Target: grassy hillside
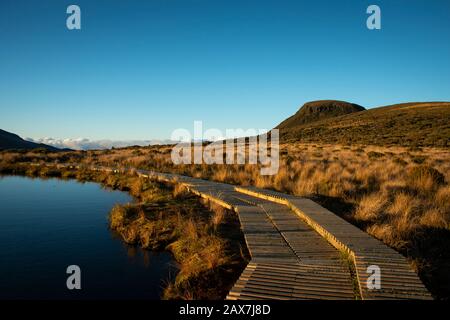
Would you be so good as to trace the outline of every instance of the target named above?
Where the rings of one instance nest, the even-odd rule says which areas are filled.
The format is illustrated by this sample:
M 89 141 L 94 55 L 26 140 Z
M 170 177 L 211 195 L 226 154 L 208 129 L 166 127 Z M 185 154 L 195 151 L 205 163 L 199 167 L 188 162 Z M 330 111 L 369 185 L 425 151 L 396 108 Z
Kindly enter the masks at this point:
M 335 117 L 347 114 L 362 111 L 366 109 L 359 105 L 342 101 L 332 100 L 320 100 L 305 103 L 299 110 L 297 113 L 280 123 L 276 128 L 281 129 L 287 129 L 295 127 L 300 125 L 309 124 L 317 121 Z
M 42 148 L 53 151 L 56 151 L 60 149 L 47 145 L 31 142 L 23 139 L 17 135 L 4 130 L 0 129 L 0 150 L 17 149 L 31 149 Z
M 352 144 L 375 145 L 387 146 L 391 145 L 428 147 L 450 147 L 450 102 L 428 102 L 426 103 L 409 103 L 386 106 L 320 120 L 313 122 L 301 123 L 295 126 L 284 127 L 280 125 L 280 136 L 283 141 L 288 142 L 293 141 L 327 143 Z

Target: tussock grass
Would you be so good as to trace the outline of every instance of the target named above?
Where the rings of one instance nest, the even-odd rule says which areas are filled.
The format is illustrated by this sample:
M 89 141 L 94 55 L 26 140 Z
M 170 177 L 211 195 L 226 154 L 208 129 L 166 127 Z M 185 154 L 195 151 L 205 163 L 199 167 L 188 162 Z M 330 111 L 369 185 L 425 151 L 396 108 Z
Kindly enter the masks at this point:
M 146 249 L 157 250 L 170 250 L 178 264 L 178 272 L 174 282 L 169 282 L 164 290 L 163 299 L 220 299 L 224 297 L 244 267 L 246 262 L 238 251 L 233 248 L 233 242 L 242 242 L 242 237 L 236 240 L 225 236 L 218 231 L 219 224 L 227 222 L 236 218 L 234 213 L 226 212 L 221 208 L 217 211 L 209 210 L 206 205 L 202 205 L 196 197 L 186 193 L 182 196 L 178 192 L 175 202 L 173 197 L 157 204 L 116 205 L 110 212 L 110 227 L 119 234 L 127 243 L 141 246 Z M 221 216 L 220 220 L 215 217 Z
M 261 176 L 258 165 L 173 165 L 170 158 L 171 146 L 153 146 L 140 148 L 140 156 L 131 154 L 135 148 L 127 148 L 104 151 L 57 153 L 29 153 L 0 152 L 0 172 L 26 174 L 27 170 L 34 171 L 31 165 L 46 162 L 61 162 L 113 166 L 121 166 L 170 172 L 227 183 L 267 188 L 313 199 L 408 257 L 417 269 L 423 281 L 436 297 L 450 297 L 450 278 L 445 275 L 448 270 L 450 235 L 450 153 L 449 149 L 430 148 L 425 146 L 415 147 L 360 145 L 347 146 L 331 144 L 285 143 L 280 146 L 280 168 L 275 176 Z M 223 225 L 220 214 L 211 217 L 211 230 L 219 232 Z M 110 177 L 109 184 L 119 187 L 122 182 Z M 414 157 L 423 159 L 420 164 L 413 161 Z M 153 198 L 151 187 L 148 192 L 150 202 Z M 142 190 L 142 186 L 133 186 L 138 190 Z M 175 196 L 184 192 L 175 191 Z M 70 175 L 75 173 L 62 173 Z
M 371 151 L 367 153 L 367 157 L 368 155 L 369 159 L 374 160 L 379 159 L 384 157 L 385 155 L 384 153 L 373 151 Z

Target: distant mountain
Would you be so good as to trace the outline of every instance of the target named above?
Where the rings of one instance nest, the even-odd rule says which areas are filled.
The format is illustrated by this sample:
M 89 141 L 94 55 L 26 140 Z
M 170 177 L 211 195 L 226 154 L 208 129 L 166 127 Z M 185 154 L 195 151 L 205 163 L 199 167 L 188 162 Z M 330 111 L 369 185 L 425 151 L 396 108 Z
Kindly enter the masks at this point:
M 450 147 L 450 102 L 415 102 L 392 105 L 365 110 L 360 106 L 343 102 L 315 101 L 304 105 L 297 113 L 281 123 L 276 128 L 280 129 L 280 139 L 285 142 L 292 141 L 329 143 L 350 144 L 393 145 L 411 146 Z
M 99 140 L 92 140 L 85 138 L 67 138 L 63 139 L 57 138 L 46 137 L 44 138 L 34 139 L 30 138 L 26 138 L 26 140 L 37 143 L 42 143 L 58 148 L 65 150 L 69 148 L 69 149 L 74 150 L 99 150 L 115 148 L 124 148 L 132 146 L 144 146 L 164 144 L 174 144 L 178 142 L 170 140 L 169 139 L 163 140 L 151 139 L 153 140 L 111 140 L 107 139 Z
M 318 101 L 314 101 L 305 103 L 295 114 L 282 122 L 275 128 L 282 129 L 286 129 L 295 127 L 300 125 L 309 124 L 317 121 L 335 117 L 338 116 L 361 111 L 365 110 L 365 108 L 359 105 L 343 101 L 333 100 L 322 100 Z
M 0 129 L 0 150 L 11 149 L 29 149 L 44 148 L 51 151 L 59 151 L 62 150 L 45 144 L 39 143 L 30 142 L 23 139 L 17 135 Z

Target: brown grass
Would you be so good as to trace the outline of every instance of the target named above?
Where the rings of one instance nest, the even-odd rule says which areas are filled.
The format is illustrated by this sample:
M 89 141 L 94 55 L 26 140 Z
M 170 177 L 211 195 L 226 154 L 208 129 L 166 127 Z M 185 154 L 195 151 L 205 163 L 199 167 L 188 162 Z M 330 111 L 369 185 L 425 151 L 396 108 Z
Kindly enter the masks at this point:
M 234 184 L 247 185 L 273 189 L 292 194 L 309 197 L 358 226 L 408 257 L 417 268 L 421 277 L 436 297 L 450 297 L 450 278 L 446 277 L 443 269 L 450 260 L 450 252 L 447 248 L 450 244 L 450 153 L 449 149 L 427 148 L 385 147 L 365 145 L 361 146 L 326 145 L 292 143 L 280 145 L 280 169 L 275 176 L 261 176 L 257 165 L 173 165 L 170 158 L 171 146 L 156 146 L 139 148 L 139 155 L 133 155 L 133 150 L 129 148 L 106 151 L 92 151 L 82 154 L 78 152 L 53 154 L 53 153 L 26 154 L 18 153 L 0 153 L 0 168 L 5 172 L 10 173 L 22 163 L 53 162 L 64 156 L 65 162 L 69 162 L 110 166 L 133 166 L 138 168 L 177 173 Z M 212 230 L 216 224 L 220 226 L 221 214 L 212 217 Z M 25 169 L 32 170 L 28 164 Z

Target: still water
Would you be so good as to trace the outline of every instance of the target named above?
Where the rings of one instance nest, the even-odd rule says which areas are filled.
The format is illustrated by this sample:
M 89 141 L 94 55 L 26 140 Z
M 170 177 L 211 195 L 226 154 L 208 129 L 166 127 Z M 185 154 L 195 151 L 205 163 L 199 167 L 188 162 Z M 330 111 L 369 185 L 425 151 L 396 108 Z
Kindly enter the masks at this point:
M 0 178 L 0 299 L 159 299 L 165 281 L 174 277 L 174 267 L 170 253 L 154 253 L 124 244 L 108 227 L 107 215 L 115 203 L 127 203 L 132 200 L 127 193 L 102 189 L 100 185 L 93 183 L 81 183 L 74 181 L 32 179 L 23 177 L 9 176 Z M 69 265 L 78 265 L 81 269 L 81 290 L 68 290 L 65 283 L 70 275 L 65 272 Z

